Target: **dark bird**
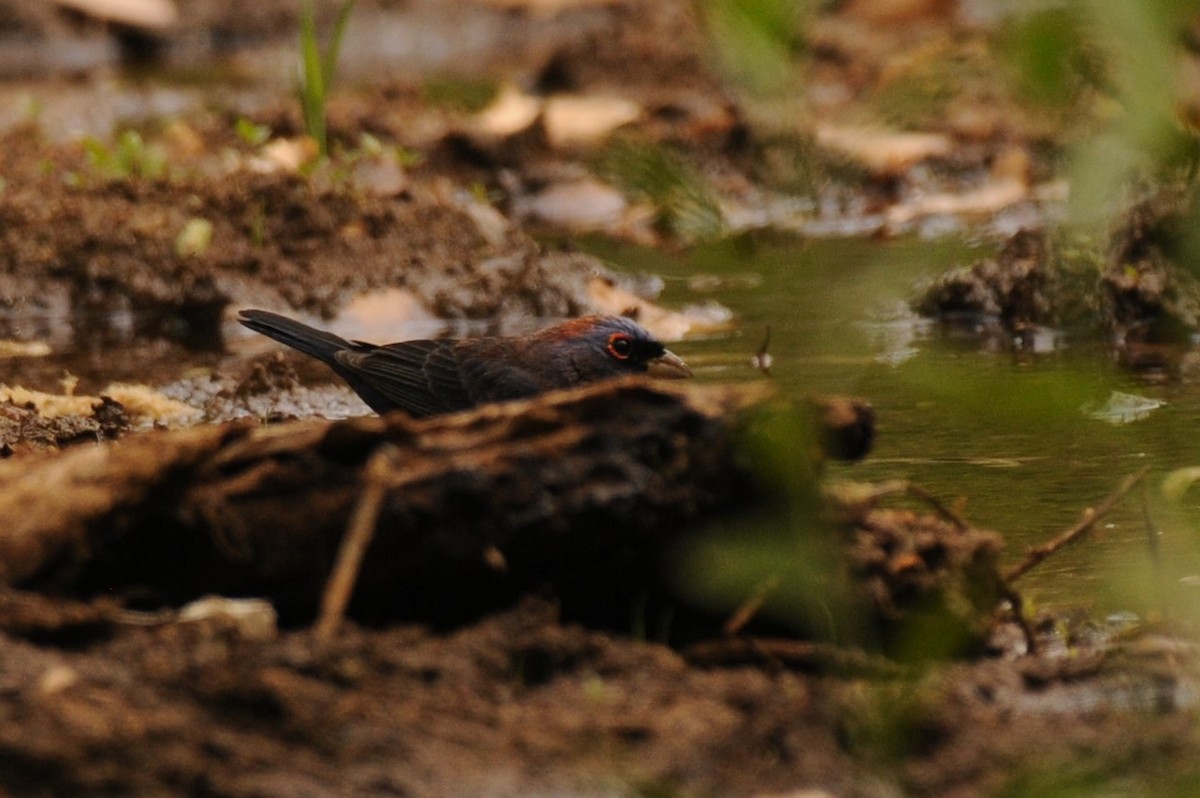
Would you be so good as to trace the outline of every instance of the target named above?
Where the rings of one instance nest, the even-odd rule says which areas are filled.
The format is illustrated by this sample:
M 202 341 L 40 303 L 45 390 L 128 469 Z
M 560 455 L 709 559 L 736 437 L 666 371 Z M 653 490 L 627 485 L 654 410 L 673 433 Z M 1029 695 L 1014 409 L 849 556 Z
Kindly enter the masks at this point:
M 627 374 L 650 374 L 667 377 L 687 377 L 693 374 L 684 362 L 637 323 L 625 317 L 597 315 L 576 319 L 517 338 L 487 337 L 457 340 L 418 340 L 382 345 L 347 340 L 272 312 L 252 309 L 240 311 L 239 321 L 247 327 L 328 364 L 378 414 L 402 408 L 415 418 L 468 409 L 484 403 L 511 400 Z

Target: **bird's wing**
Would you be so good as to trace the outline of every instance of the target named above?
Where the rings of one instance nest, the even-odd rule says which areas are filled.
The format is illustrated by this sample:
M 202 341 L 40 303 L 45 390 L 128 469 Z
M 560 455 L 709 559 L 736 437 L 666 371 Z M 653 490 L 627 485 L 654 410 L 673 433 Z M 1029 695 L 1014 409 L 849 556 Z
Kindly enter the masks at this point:
M 381 346 L 361 345 L 338 352 L 335 357 L 339 364 L 355 378 L 349 381 L 367 385 L 372 392 L 397 408 L 404 409 L 416 417 L 467 409 L 475 405 L 464 383 L 453 341 L 419 340 Z
M 556 386 L 553 378 L 554 372 L 561 365 L 551 361 L 539 365 L 540 370 L 531 370 L 526 361 L 510 344 L 510 339 L 477 339 L 459 344 L 464 353 L 459 359 L 459 366 L 463 381 L 474 403 L 505 401 L 527 397 Z

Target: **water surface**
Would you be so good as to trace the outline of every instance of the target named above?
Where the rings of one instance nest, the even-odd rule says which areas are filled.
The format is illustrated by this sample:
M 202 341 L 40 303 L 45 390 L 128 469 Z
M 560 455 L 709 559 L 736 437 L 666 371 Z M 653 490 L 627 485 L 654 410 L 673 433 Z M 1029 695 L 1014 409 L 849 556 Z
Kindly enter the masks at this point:
M 834 467 L 835 475 L 860 480 L 909 479 L 960 508 L 972 523 L 1003 533 L 1011 562 L 1027 547 L 1058 535 L 1114 489 L 1123 477 L 1148 464 L 1152 470 L 1144 486 L 1100 522 L 1095 536 L 1039 566 L 1019 583 L 1035 605 L 1084 605 L 1100 611 L 1162 612 L 1162 588 L 1187 583 L 1195 562 L 1193 542 L 1200 488 L 1177 506 L 1163 499 L 1159 484 L 1168 470 L 1200 463 L 1200 447 L 1191 434 L 1200 427 L 1200 385 L 1182 379 L 1154 380 L 1119 367 L 1106 343 L 1047 332 L 1038 338 L 1037 352 L 1016 352 L 1003 335 L 973 335 L 945 329 L 913 317 L 905 308 L 921 280 L 995 252 L 995 243 L 971 245 L 962 242 L 759 239 L 742 238 L 672 255 L 589 240 L 586 248 L 628 270 L 644 270 L 665 276 L 665 303 L 672 305 L 715 299 L 736 311 L 731 331 L 672 346 L 693 364 L 702 379 L 737 381 L 760 378 L 750 359 L 771 327 L 772 378 L 785 394 L 846 393 L 868 398 L 877 410 L 878 436 L 875 452 L 862 464 Z M 1161 407 L 1138 413 L 1105 413 L 1114 391 Z M 1161 549 L 1156 567 L 1150 537 Z

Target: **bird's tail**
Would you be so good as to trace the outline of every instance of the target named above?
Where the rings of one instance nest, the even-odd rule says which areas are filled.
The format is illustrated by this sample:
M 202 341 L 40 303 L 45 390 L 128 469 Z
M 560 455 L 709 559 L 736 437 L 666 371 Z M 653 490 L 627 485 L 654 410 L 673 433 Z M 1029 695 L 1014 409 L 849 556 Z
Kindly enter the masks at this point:
M 300 322 L 265 310 L 249 309 L 240 311 L 238 321 L 248 328 L 329 364 L 335 364 L 335 353 L 352 347 L 351 343 L 334 334 L 311 327 Z

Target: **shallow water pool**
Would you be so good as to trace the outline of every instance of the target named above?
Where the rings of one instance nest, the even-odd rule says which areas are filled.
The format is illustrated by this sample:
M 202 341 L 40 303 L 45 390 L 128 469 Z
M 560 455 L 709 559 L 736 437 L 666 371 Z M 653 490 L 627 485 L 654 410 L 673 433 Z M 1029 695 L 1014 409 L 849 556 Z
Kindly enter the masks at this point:
M 1121 368 L 1104 342 L 1077 340 L 1050 331 L 1038 336 L 1033 352 L 1017 352 L 1000 336 L 948 330 L 914 317 L 906 307 L 921 280 L 994 253 L 995 245 L 958 242 L 764 239 L 742 238 L 671 255 L 594 240 L 586 248 L 626 270 L 654 272 L 665 277 L 664 302 L 673 306 L 714 299 L 736 312 L 731 330 L 673 345 L 704 379 L 734 381 L 762 378 L 750 362 L 770 325 L 771 378 L 785 394 L 848 393 L 869 399 L 877 410 L 878 438 L 872 455 L 863 463 L 832 468 L 834 475 L 859 480 L 910 479 L 956 507 L 974 524 L 1001 532 L 1007 540 L 1007 561 L 1015 562 L 1027 546 L 1049 540 L 1076 522 L 1084 509 L 1109 495 L 1125 476 L 1149 465 L 1145 482 L 1099 523 L 1094 535 L 1039 565 L 1018 583 L 1035 606 L 1083 605 L 1099 612 L 1170 613 L 1181 595 L 1186 601 L 1197 565 L 1195 531 L 1200 523 L 1200 487 L 1171 503 L 1161 493 L 1162 477 L 1171 470 L 1200 463 L 1200 444 L 1191 433 L 1200 427 L 1200 384 L 1179 379 L 1157 381 Z

